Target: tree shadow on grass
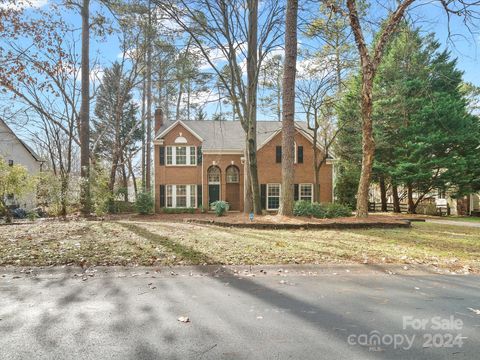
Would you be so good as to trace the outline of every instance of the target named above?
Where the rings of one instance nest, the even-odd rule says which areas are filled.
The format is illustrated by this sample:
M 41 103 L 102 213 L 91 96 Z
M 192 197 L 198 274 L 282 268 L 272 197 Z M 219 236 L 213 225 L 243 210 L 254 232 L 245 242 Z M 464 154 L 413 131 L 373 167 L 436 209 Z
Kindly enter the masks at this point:
M 195 265 L 202 264 L 211 264 L 212 260 L 208 256 L 189 247 L 178 243 L 170 239 L 169 237 L 156 234 L 140 226 L 130 223 L 118 223 L 123 227 L 143 238 L 149 241 L 162 246 L 172 252 L 176 255 L 186 260 Z
M 222 268 L 211 278 L 223 283 L 225 277 L 229 277 L 230 286 L 243 293 L 256 298 L 262 302 L 279 309 L 286 309 L 289 313 L 305 323 L 329 334 L 328 337 L 337 343 L 337 351 L 352 355 L 360 353 L 368 358 L 395 359 L 402 358 L 402 353 L 397 351 L 377 353 L 370 352 L 367 347 L 355 347 L 355 349 L 348 347 L 344 334 L 335 330 L 335 326 L 339 326 L 346 321 L 344 314 L 338 311 L 334 311 L 273 288 L 260 283 L 253 279 L 240 276 L 228 268 Z M 194 259 L 196 264 L 206 263 L 215 264 L 214 260 L 207 255 L 182 244 L 177 243 L 168 237 L 156 234 L 138 225 L 122 223 L 120 224 L 126 228 L 149 241 L 152 241 L 167 248 L 178 256 L 188 259 Z M 356 312 L 373 312 L 368 300 L 362 299 L 368 291 L 356 292 Z M 352 317 L 348 322 L 353 322 L 358 329 L 367 332 L 375 330 L 369 322 Z M 441 352 L 429 354 L 429 360 L 443 359 Z M 404 312 L 408 313 L 409 309 L 406 304 L 401 304 L 405 307 Z M 204 273 L 205 267 L 199 266 L 198 270 Z M 233 317 L 231 323 L 236 322 Z

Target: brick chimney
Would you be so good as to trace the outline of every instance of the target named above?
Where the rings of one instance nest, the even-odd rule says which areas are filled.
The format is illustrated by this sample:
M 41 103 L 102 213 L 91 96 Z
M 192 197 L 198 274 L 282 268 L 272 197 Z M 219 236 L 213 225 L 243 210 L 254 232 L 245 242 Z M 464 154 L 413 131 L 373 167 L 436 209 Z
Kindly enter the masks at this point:
M 160 128 L 163 124 L 163 113 L 161 108 L 156 108 L 154 116 L 155 125 L 154 130 L 155 128 L 155 134 L 157 133 Z

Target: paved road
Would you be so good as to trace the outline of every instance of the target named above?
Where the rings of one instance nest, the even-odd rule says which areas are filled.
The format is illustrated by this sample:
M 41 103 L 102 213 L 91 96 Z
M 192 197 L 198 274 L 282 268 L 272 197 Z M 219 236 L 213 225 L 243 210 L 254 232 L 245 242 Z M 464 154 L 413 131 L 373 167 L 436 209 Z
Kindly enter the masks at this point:
M 451 220 L 435 220 L 427 219 L 426 222 L 430 223 L 434 223 L 441 224 L 458 226 L 471 227 L 476 227 L 480 228 L 480 222 L 459 221 Z
M 480 351 L 480 315 L 474 311 L 480 308 L 480 278 L 473 275 L 441 275 L 412 270 L 401 271 L 362 267 L 276 267 L 237 270 L 218 268 L 200 268 L 168 269 L 98 270 L 89 276 L 74 276 L 79 270 L 55 269 L 52 273 L 28 274 L 0 269 L 0 359 L 259 359 L 478 359 Z M 444 330 L 431 329 L 440 319 L 445 319 Z M 190 322 L 184 323 L 177 320 L 181 316 L 189 316 Z M 411 327 L 424 323 L 425 330 L 415 330 Z

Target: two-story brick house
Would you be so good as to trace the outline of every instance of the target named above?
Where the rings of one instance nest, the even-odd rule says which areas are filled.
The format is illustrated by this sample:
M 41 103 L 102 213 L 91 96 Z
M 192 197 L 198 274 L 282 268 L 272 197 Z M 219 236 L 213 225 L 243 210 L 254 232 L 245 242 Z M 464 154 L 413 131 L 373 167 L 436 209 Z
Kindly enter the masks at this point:
M 155 203 L 157 212 L 166 207 L 176 208 L 180 207 L 205 208 L 214 201 L 222 199 L 230 203 L 230 210 L 243 211 L 244 197 L 245 153 L 245 138 L 243 129 L 239 121 L 179 121 L 163 123 L 160 109 L 155 112 L 155 138 L 154 142 L 155 154 Z M 281 187 L 281 123 L 274 121 L 258 121 L 257 126 L 257 137 L 258 149 L 257 156 L 259 181 L 261 185 L 262 207 L 269 211 L 278 210 Z M 296 122 L 295 149 L 295 199 L 313 200 L 314 181 L 312 139 L 304 122 Z M 333 167 L 330 159 L 320 170 L 320 202 L 331 202 L 333 197 Z

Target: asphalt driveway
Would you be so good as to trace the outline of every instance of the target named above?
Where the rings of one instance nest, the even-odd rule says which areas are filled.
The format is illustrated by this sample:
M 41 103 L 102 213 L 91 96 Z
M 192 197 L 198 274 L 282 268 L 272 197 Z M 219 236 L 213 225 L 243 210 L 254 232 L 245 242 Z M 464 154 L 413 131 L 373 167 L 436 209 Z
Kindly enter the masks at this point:
M 215 267 L 205 268 L 111 269 L 95 269 L 83 272 L 79 269 L 66 268 L 30 273 L 0 269 L 0 359 L 273 359 L 477 359 L 480 351 L 480 277 L 473 275 L 442 275 L 412 270 L 358 266 L 334 267 L 282 267 L 228 268 Z M 188 317 L 189 322 L 178 321 L 179 317 Z

